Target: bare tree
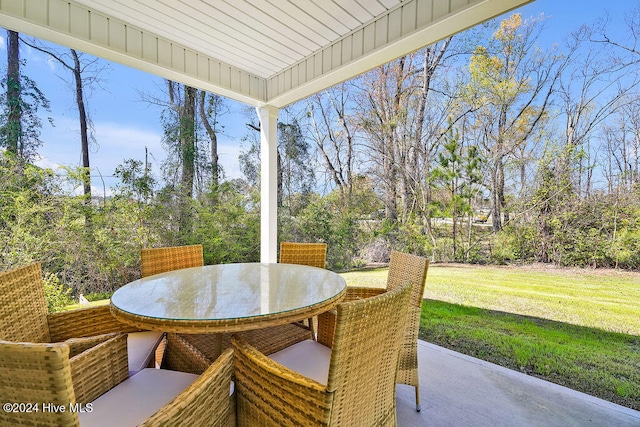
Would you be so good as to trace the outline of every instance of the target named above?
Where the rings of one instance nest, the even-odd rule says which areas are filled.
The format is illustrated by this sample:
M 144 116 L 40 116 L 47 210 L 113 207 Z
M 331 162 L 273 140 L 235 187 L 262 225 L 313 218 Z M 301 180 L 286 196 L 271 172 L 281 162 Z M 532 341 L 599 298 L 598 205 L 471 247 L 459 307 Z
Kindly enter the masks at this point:
M 356 141 L 358 129 L 354 119 L 349 112 L 353 107 L 352 93 L 345 83 L 312 96 L 307 100 L 312 132 L 312 138 L 327 170 L 331 180 L 342 196 L 348 197 L 353 189 L 354 166 Z
M 591 184 L 590 180 L 583 181 L 583 171 L 590 168 L 583 165 L 584 157 L 582 153 L 590 151 L 584 148 L 593 132 L 601 127 L 608 118 L 628 102 L 628 94 L 639 82 L 632 79 L 627 66 L 611 63 L 602 51 L 592 49 L 580 50 L 582 43 L 578 36 L 574 36 L 568 55 L 571 59 L 571 64 L 559 80 L 557 94 L 565 124 L 562 144 L 563 148 L 559 158 L 555 163 L 556 174 L 559 181 L 570 183 L 571 166 L 577 159 L 579 167 L 573 190 L 579 194 L 583 192 L 589 195 Z
M 198 112 L 200 120 L 204 127 L 210 143 L 210 156 L 211 182 L 214 188 L 218 187 L 221 176 L 222 169 L 219 163 L 218 150 L 218 136 L 221 131 L 222 126 L 220 122 L 220 117 L 229 112 L 223 97 L 204 91 L 199 91 L 198 98 Z
M 608 193 L 614 193 L 618 187 L 622 187 L 629 191 L 633 191 L 634 187 L 640 185 L 640 100 L 636 98 L 631 102 L 625 104 L 615 112 L 613 123 L 604 125 L 602 133 L 604 156 L 607 160 L 606 169 L 604 173 L 608 183 Z
M 360 111 L 361 121 L 363 129 L 368 138 L 368 147 L 373 155 L 372 159 L 375 173 L 382 188 L 382 197 L 385 207 L 385 218 L 394 223 L 398 220 L 398 180 L 399 168 L 403 161 L 402 155 L 406 154 L 407 140 L 410 136 L 406 133 L 407 107 L 411 90 L 415 85 L 413 81 L 415 77 L 414 56 L 410 55 L 395 60 L 372 71 L 363 77 L 362 101 Z
M 430 176 L 430 165 L 441 135 L 436 136 L 434 132 L 442 132 L 443 114 L 436 117 L 428 114 L 428 99 L 434 88 L 434 82 L 438 76 L 437 71 L 447 59 L 445 55 L 449 49 L 453 38 L 449 37 L 442 42 L 426 47 L 423 51 L 423 57 L 420 87 L 416 114 L 415 137 L 418 149 L 407 169 L 407 174 L 414 185 L 425 182 L 424 177 Z M 430 205 L 431 201 L 430 185 L 426 184 L 422 193 L 425 197 L 425 206 Z M 419 191 L 414 191 L 411 193 L 418 197 Z M 428 217 L 427 223 L 430 231 L 430 218 Z
M 73 77 L 73 87 L 75 99 L 75 103 L 78 110 L 81 142 L 81 153 L 83 172 L 83 190 L 86 205 L 91 203 L 91 189 L 90 166 L 89 148 L 90 142 L 94 140 L 91 127 L 91 123 L 86 106 L 86 89 L 99 81 L 99 74 L 105 68 L 98 66 L 100 59 L 80 53 L 73 49 L 65 50 L 58 50 L 46 46 L 37 40 L 27 41 L 23 40 L 24 43 L 37 50 L 47 55 L 71 73 Z
M 639 5 L 627 13 L 624 18 L 624 26 L 627 28 L 619 34 L 622 36 L 613 36 L 609 34 L 609 28 L 610 24 L 608 16 L 598 22 L 594 27 L 589 29 L 585 38 L 593 42 L 614 47 L 618 49 L 618 53 L 612 58 L 618 65 L 628 65 L 632 63 L 640 62 L 640 5 Z

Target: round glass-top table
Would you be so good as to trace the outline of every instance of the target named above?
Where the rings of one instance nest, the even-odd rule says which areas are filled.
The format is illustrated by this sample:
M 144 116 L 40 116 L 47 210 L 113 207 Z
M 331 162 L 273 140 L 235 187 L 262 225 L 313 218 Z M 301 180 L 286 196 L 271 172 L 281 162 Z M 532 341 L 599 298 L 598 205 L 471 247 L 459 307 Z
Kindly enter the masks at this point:
M 272 263 L 242 263 L 214 265 L 176 270 L 151 276 L 134 281 L 117 290 L 111 298 L 111 311 L 116 318 L 123 322 L 142 329 L 186 333 L 236 332 L 288 323 L 308 318 L 329 310 L 345 296 L 346 284 L 342 277 L 328 270 L 300 265 Z

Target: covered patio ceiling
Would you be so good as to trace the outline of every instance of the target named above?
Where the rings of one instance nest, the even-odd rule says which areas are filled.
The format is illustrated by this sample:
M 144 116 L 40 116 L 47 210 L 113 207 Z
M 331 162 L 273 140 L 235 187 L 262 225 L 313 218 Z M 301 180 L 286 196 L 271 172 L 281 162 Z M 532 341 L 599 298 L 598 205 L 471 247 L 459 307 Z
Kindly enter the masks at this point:
M 277 254 L 276 215 L 276 133 L 278 109 L 402 56 L 525 4 L 533 0 L 0 0 L 0 26 L 72 48 L 245 103 L 257 107 L 261 122 L 262 142 L 262 221 L 261 260 L 274 262 Z
M 406 54 L 527 3 L 532 0 L 200 0 L 0 0 L 0 26 L 60 44 L 259 107 L 269 105 L 280 108 Z

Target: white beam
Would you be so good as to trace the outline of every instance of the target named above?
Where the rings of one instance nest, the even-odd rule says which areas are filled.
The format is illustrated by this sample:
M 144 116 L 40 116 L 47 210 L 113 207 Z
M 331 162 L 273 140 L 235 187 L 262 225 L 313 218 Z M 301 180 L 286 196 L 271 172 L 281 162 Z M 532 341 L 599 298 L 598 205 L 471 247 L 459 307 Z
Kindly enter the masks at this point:
M 266 106 L 257 109 L 260 122 L 260 130 L 261 144 L 260 148 L 261 168 L 261 195 L 260 262 L 277 262 L 277 124 L 279 109 L 272 106 Z

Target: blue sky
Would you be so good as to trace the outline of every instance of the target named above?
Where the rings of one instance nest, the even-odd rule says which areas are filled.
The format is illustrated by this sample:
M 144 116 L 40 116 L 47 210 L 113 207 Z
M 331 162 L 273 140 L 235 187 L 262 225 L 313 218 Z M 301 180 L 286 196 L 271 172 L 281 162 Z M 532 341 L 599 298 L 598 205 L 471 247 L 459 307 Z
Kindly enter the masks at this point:
M 91 149 L 92 175 L 103 174 L 108 187 L 115 181 L 107 178 L 113 175 L 115 167 L 127 158 L 144 159 L 145 146 L 149 150 L 155 171 L 164 157 L 161 145 L 162 130 L 160 122 L 160 107 L 142 101 L 140 93 L 159 94 L 164 87 L 164 79 L 109 62 L 101 75 L 101 87 L 96 89 L 88 99 L 88 107 L 94 126 L 96 143 Z M 80 162 L 80 147 L 77 117 L 72 91 L 64 79 L 69 80 L 70 76 L 61 66 L 32 51 L 23 45 L 21 55 L 28 62 L 24 72 L 33 79 L 51 102 L 51 113 L 55 127 L 51 127 L 45 120 L 41 136 L 44 143 L 39 152 L 41 156 L 40 165 L 54 167 L 58 165 L 78 166 Z M 617 0 L 613 1 L 591 0 L 538 0 L 517 10 L 526 17 L 544 13 L 548 18 L 542 43 L 561 43 L 563 38 L 582 24 L 591 24 L 608 12 L 612 23 L 621 20 L 624 11 L 628 11 L 640 4 L 640 0 Z M 246 118 L 241 111 L 244 105 L 228 100 L 232 112 L 224 117 L 225 133 L 220 139 L 219 152 L 220 160 L 228 178 L 241 177 L 238 167 L 238 155 L 241 149 L 241 139 L 244 135 Z M 100 194 L 103 190 L 100 178 L 92 178 L 93 187 Z M 6 58 L 6 48 L 4 42 L 4 33 L 0 33 L 2 40 L 0 55 Z M 2 67 L 6 67 L 6 59 L 2 59 Z

